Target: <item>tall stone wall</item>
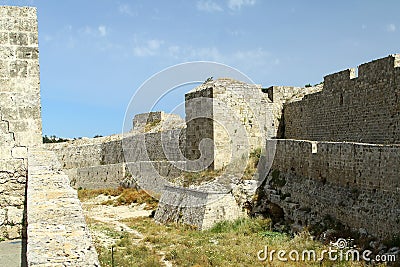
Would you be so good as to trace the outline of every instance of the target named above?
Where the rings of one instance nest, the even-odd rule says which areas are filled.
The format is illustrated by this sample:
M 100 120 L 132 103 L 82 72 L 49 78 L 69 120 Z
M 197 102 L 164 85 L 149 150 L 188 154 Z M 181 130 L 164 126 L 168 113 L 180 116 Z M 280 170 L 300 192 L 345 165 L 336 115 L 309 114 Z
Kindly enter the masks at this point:
M 292 139 L 340 141 L 347 141 L 367 143 L 400 144 L 400 55 L 393 55 L 364 64 L 358 66 L 358 78 L 353 68 L 329 75 L 325 77 L 322 91 L 314 94 L 308 95 L 301 101 L 287 104 L 284 109 L 285 138 Z
M 221 78 L 214 81 L 208 82 L 197 87 L 185 95 L 186 122 L 187 126 L 186 135 L 186 153 L 189 160 L 198 160 L 198 164 L 204 168 L 219 169 L 228 165 L 247 155 L 250 151 L 263 146 L 265 138 L 275 138 L 281 134 L 279 130 L 281 125 L 283 104 L 287 102 L 302 99 L 305 95 L 321 91 L 322 85 L 306 88 L 286 86 L 274 86 L 267 88 L 230 79 Z M 197 171 L 201 168 L 193 168 Z
M 180 149 L 185 141 L 185 128 L 152 133 L 131 133 L 124 135 L 117 135 L 106 137 L 86 139 L 54 144 L 46 144 L 46 148 L 56 153 L 61 163 L 64 170 L 71 179 L 71 185 L 78 189 L 80 187 L 85 188 L 118 187 L 123 180 L 132 176 L 135 178 L 143 178 L 147 175 L 151 176 L 151 170 L 149 170 L 149 163 L 154 169 L 154 171 L 166 179 L 177 177 L 185 167 L 183 163 L 184 156 Z
M 27 171 L 27 148 L 42 144 L 42 133 L 40 95 L 38 36 L 36 8 L 20 7 L 10 7 L 0 6 L 0 13 L 0 239 L 11 239 L 20 237 L 23 217 Z
M 187 157 L 192 160 L 200 158 L 202 146 L 203 150 L 202 160 L 204 163 L 203 169 L 208 167 L 210 168 L 219 169 L 248 154 L 251 150 L 261 146 L 265 136 L 275 136 L 275 132 L 270 114 L 272 106 L 267 94 L 263 93 L 260 86 L 245 83 L 230 79 L 221 78 L 215 81 L 211 81 L 199 86 L 185 95 L 185 103 L 187 130 Z M 206 153 L 210 151 L 213 153 Z
M 264 185 L 265 198 L 260 204 L 271 202 L 278 205 L 284 209 L 286 219 L 300 226 L 312 225 L 328 215 L 355 229 L 364 228 L 372 235 L 382 238 L 390 238 L 399 227 L 400 210 L 398 206 L 400 199 L 400 182 L 398 174 L 400 173 L 400 147 L 396 145 L 375 145 L 355 143 L 318 142 L 291 140 L 270 140 L 266 146 L 276 144 L 276 152 L 271 169 Z

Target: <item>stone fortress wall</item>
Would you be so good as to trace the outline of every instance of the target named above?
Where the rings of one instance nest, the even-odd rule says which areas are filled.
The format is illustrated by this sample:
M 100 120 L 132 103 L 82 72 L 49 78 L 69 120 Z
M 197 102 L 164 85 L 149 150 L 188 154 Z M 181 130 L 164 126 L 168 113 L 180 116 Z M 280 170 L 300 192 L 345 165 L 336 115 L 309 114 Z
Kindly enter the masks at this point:
M 42 149 L 42 130 L 40 96 L 39 63 L 37 16 L 35 8 L 21 7 L 10 7 L 0 6 L 0 240 L 9 239 L 24 238 L 21 261 L 24 266 L 55 266 L 67 264 L 69 266 L 98 266 L 97 254 L 92 243 L 90 234 L 87 228 L 76 192 L 70 187 L 68 177 L 62 173 L 61 168 L 54 155 Z
M 258 147 L 265 146 L 268 152 L 273 145 L 277 152 L 270 158 L 272 165 L 261 188 L 262 196 L 254 212 L 272 203 L 283 208 L 285 220 L 303 227 L 329 215 L 353 228 L 363 228 L 379 238 L 386 238 L 398 228 L 400 212 L 397 206 L 400 192 L 399 179 L 399 84 L 399 55 L 394 55 L 361 65 L 358 78 L 353 69 L 326 76 L 323 85 L 304 88 L 280 86 L 265 88 L 228 79 L 220 79 L 203 84 L 186 95 L 186 123 L 176 116 L 156 112 L 135 116 L 133 131 L 124 135 L 78 140 L 60 144 L 48 144 L 42 147 L 39 84 L 39 72 L 36 10 L 32 8 L 1 7 L 0 32 L 0 191 L 0 238 L 20 238 L 23 222 L 28 222 L 28 260 L 34 265 L 44 263 L 38 252 L 45 248 L 48 261 L 69 261 L 68 255 L 79 255 L 79 265 L 97 261 L 76 194 L 69 186 L 91 188 L 117 186 L 127 178 L 150 183 L 162 196 L 155 216 L 160 221 L 184 221 L 204 229 L 223 219 L 232 219 L 245 214 L 233 192 L 245 188 L 244 183 L 228 177 L 235 187 L 230 191 L 223 186 L 211 193 L 195 188 L 187 189 L 170 186 L 167 181 L 180 175 L 183 169 L 222 169 Z M 58 244 L 51 243 L 54 250 L 44 244 L 45 239 L 68 240 L 70 251 L 56 259 Z M 214 184 L 207 184 L 202 188 L 215 189 L 224 178 L 220 176 Z M 246 184 L 248 192 L 252 192 L 257 181 L 249 180 Z M 27 218 L 23 219 L 26 199 L 28 203 Z M 193 202 L 204 203 L 204 207 L 193 206 Z M 154 177 L 154 173 L 163 178 L 161 182 Z M 49 228 L 56 232 L 55 236 L 49 234 Z M 63 214 L 57 217 L 49 210 Z
M 167 180 L 172 179 L 180 175 L 181 171 L 185 169 L 183 154 L 178 148 L 185 142 L 185 128 L 181 128 L 183 121 L 178 115 L 168 114 L 161 112 L 153 112 L 136 115 L 133 120 L 134 126 L 131 133 L 95 138 L 87 138 L 61 143 L 44 144 L 46 148 L 55 152 L 62 165 L 63 169 L 71 179 L 71 185 L 75 188 L 88 188 L 93 189 L 97 188 L 118 187 L 126 180 L 132 177 L 136 182 L 142 178 L 151 176 L 153 169 L 161 176 Z
M 21 237 L 27 176 L 28 154 L 28 148 L 38 146 L 42 143 L 42 132 L 40 98 L 39 64 L 38 49 L 38 38 L 36 8 L 0 7 L 0 239 L 12 239 Z
M 276 138 L 282 113 L 282 105 L 288 101 L 300 100 L 307 94 L 321 91 L 322 86 L 306 87 L 274 86 L 264 89 L 259 85 L 250 84 L 226 78 L 220 78 L 197 87 L 185 95 L 186 127 L 186 144 L 187 158 L 192 160 L 200 157 L 199 143 L 209 138 L 212 142 L 205 149 L 213 151 L 211 169 L 221 169 L 239 158 L 255 149 L 263 146 L 266 138 Z
M 283 208 L 286 220 L 292 221 L 295 227 L 301 227 L 318 223 L 323 218 L 328 216 L 343 223 L 353 229 L 363 228 L 373 235 L 382 239 L 389 238 L 398 230 L 400 211 L 397 204 L 400 199 L 400 148 L 399 144 L 400 103 L 398 97 L 400 90 L 397 80 L 400 76 L 398 65 L 400 55 L 391 55 L 387 57 L 360 65 L 358 71 L 360 76 L 354 77 L 355 70 L 345 70 L 325 77 L 322 91 L 307 95 L 302 100 L 285 104 L 283 112 L 283 135 L 289 139 L 269 140 L 269 146 L 276 146 L 276 152 L 271 169 L 263 186 L 263 198 L 254 212 L 266 209 L 269 203 L 276 204 Z
M 342 141 L 367 143 L 400 144 L 400 55 L 392 55 L 387 57 L 363 64 L 358 67 L 358 78 L 355 74 L 355 69 L 349 69 L 329 75 L 324 78 L 324 86 L 321 92 L 306 96 L 303 100 L 287 104 L 284 109 L 285 117 L 285 138 L 292 139 Z
M 398 204 L 400 200 L 400 147 L 396 145 L 366 144 L 359 143 L 288 140 L 270 140 L 267 145 L 276 146 L 276 152 L 271 169 L 263 186 L 264 196 L 255 210 L 258 212 L 270 202 L 277 205 L 283 209 L 286 221 L 290 221 L 295 229 L 318 224 L 327 216 L 355 230 L 362 228 L 376 237 L 383 239 L 390 239 L 398 228 L 400 215 Z

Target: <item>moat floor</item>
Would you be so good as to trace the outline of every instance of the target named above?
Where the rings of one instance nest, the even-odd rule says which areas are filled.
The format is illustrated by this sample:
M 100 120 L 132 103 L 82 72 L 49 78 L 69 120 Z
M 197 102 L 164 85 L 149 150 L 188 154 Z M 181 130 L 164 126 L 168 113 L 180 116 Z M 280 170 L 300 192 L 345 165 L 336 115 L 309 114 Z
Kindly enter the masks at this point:
M 6 241 L 0 242 L 0 266 L 14 267 L 18 267 L 21 266 L 21 259 L 22 245 L 22 241 L 20 240 L 13 240 L 11 241 Z

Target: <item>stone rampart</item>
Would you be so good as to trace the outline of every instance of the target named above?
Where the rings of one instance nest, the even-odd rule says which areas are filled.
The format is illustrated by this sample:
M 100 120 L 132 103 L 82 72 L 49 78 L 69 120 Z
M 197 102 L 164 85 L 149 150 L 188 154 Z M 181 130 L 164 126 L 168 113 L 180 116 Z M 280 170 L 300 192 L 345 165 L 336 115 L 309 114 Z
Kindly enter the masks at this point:
M 47 151 L 41 148 L 29 149 L 28 179 L 27 196 L 27 260 L 28 266 L 100 266 L 95 248 L 92 242 L 90 233 L 85 221 L 81 205 L 76 191 L 70 187 L 68 176 L 63 173 L 61 164 L 58 161 L 54 152 Z
M 319 142 L 295 140 L 271 140 L 267 142 L 267 146 L 276 144 L 276 152 L 271 169 L 263 188 L 265 193 L 264 203 L 269 201 L 280 206 L 284 209 L 286 219 L 304 227 L 316 223 L 328 215 L 352 228 L 364 228 L 371 234 L 380 238 L 389 238 L 398 230 L 400 211 L 397 204 L 400 200 L 400 182 L 398 174 L 400 173 L 400 145 L 375 145 L 356 143 Z
M 137 178 L 152 176 L 151 174 L 157 173 L 167 180 L 177 177 L 185 167 L 184 163 L 184 156 L 180 149 L 183 145 L 185 141 L 185 129 L 177 129 L 158 132 L 138 133 L 106 137 L 77 140 L 63 143 L 50 144 L 46 144 L 46 148 L 55 152 L 62 165 L 64 170 L 71 179 L 71 185 L 78 189 L 80 187 L 85 188 L 118 187 L 123 180 L 130 177 Z
M 303 100 L 287 104 L 284 109 L 284 136 L 288 139 L 327 141 L 342 141 L 389 144 L 400 144 L 400 67 L 400 55 L 393 55 L 364 64 L 358 66 L 358 78 L 355 74 L 355 69 L 350 69 L 325 76 L 323 90 L 317 93 L 305 96 Z

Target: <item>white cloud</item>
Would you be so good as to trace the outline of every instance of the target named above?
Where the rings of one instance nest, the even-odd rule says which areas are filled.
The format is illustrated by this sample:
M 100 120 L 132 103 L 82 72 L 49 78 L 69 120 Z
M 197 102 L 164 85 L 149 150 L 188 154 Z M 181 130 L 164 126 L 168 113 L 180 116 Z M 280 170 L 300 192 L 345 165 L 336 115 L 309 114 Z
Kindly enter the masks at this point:
M 100 35 L 101 36 L 103 37 L 107 35 L 107 29 L 104 25 L 100 25 L 98 28 L 98 31 Z
M 386 31 L 391 32 L 395 32 L 396 30 L 396 25 L 394 24 L 388 24 L 386 27 Z
M 208 1 L 198 1 L 196 6 L 198 10 L 202 11 L 211 12 L 219 11 L 223 11 L 222 7 L 220 6 L 216 3 L 210 0 L 206 0 Z
M 228 3 L 228 7 L 232 10 L 240 10 L 242 7 L 247 6 L 253 6 L 256 2 L 256 0 L 229 0 Z
M 118 11 L 122 14 L 130 16 L 134 16 L 136 15 L 136 11 L 135 13 L 130 6 L 131 5 L 125 4 L 120 4 L 118 7 Z
M 146 41 L 143 45 L 138 45 L 133 48 L 133 51 L 134 55 L 139 57 L 152 56 L 156 55 L 159 51 L 164 42 L 165 41 L 154 39 Z
M 77 31 L 81 34 L 88 36 L 95 37 L 104 37 L 108 34 L 108 30 L 106 26 L 102 25 L 100 25 L 96 28 L 95 29 L 89 26 L 86 26 L 78 30 L 80 31 Z

